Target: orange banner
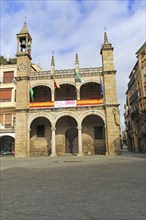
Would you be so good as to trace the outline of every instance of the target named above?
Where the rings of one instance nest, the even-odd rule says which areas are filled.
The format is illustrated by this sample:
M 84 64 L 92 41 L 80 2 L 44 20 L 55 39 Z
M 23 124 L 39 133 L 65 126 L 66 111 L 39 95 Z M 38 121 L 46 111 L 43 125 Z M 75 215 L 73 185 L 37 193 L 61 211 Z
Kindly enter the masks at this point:
M 30 103 L 30 106 L 29 104 L 30 108 L 44 107 L 54 107 L 54 102 L 53 101 L 51 102 L 36 102 Z
M 90 99 L 88 100 L 77 100 L 77 106 L 88 105 L 94 105 L 103 104 L 103 99 Z
M 79 106 L 91 106 L 96 105 L 103 104 L 103 99 L 89 99 L 87 100 L 70 100 L 72 101 L 76 101 L 74 104 L 74 105 Z M 47 107 L 45 108 L 49 107 L 53 107 L 56 108 L 59 106 L 55 106 L 54 101 L 50 101 L 52 102 L 31 102 L 29 106 L 31 107 L 29 108 L 38 108 Z M 72 107 L 69 105 L 69 106 L 66 104 L 69 102 L 69 104 L 70 104 L 69 99 L 68 102 L 67 101 L 65 106 L 61 106 L 63 107 Z

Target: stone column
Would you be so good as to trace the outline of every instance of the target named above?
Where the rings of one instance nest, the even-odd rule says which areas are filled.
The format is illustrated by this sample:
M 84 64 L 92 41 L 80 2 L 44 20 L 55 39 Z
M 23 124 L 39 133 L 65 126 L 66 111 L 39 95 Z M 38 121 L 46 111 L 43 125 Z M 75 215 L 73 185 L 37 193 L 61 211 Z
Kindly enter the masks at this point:
M 80 89 L 77 89 L 77 100 L 80 100 Z
M 77 156 L 83 156 L 82 143 L 82 127 L 78 127 L 78 152 Z
M 51 100 L 51 101 L 55 101 L 55 91 L 53 89 L 51 92 L 51 97 L 52 95 Z
M 31 129 L 29 129 L 31 128 L 27 129 L 27 149 L 26 156 L 29 157 L 30 157 L 30 146 L 31 148 L 30 143 L 30 135 Z
M 105 133 L 105 139 L 106 151 L 106 155 L 109 155 L 108 144 L 108 138 L 107 129 L 107 125 L 104 125 Z
M 55 147 L 56 149 L 55 136 L 55 132 L 56 128 L 54 127 L 51 128 L 52 132 L 52 149 L 50 157 L 54 157 L 57 156 L 56 151 Z

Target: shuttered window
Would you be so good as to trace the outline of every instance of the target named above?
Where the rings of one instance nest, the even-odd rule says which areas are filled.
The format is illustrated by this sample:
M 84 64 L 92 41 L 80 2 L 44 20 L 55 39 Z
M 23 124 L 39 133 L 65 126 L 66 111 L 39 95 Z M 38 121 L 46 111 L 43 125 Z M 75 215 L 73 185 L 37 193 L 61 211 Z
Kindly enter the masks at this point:
M 0 89 L 0 101 L 3 102 L 11 101 L 11 96 L 12 88 L 7 88 L 9 89 Z
M 14 79 L 14 72 L 12 71 L 7 71 L 9 72 L 4 72 L 3 81 L 3 83 L 12 83 L 13 77 Z

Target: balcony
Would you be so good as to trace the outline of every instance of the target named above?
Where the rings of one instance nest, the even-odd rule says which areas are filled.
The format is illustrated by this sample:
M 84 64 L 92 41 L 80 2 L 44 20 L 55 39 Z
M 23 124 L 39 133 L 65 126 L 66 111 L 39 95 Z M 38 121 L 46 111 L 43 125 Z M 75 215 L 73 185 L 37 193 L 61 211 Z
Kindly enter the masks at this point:
M 138 91 L 135 91 L 133 95 L 131 96 L 129 100 L 130 100 L 130 106 L 138 97 Z
M 135 77 L 133 76 L 130 80 L 128 84 L 128 89 L 130 89 L 130 88 L 133 84 L 135 81 Z
M 81 84 L 80 90 L 76 89 L 76 85 L 69 84 L 65 84 L 65 83 L 60 85 L 60 88 L 55 88 L 53 94 L 49 87 L 42 85 L 37 86 L 33 88 L 33 93 L 30 93 L 30 101 L 29 108 L 68 108 L 73 107 L 71 108 L 90 106 L 95 106 L 103 104 L 103 97 L 101 93 L 100 83 L 90 82 L 82 85 Z
M 57 101 L 41 102 L 31 102 L 29 105 L 30 108 L 61 108 L 78 107 L 93 106 L 102 105 L 103 103 L 103 99 L 87 99 L 85 100 L 69 100 Z

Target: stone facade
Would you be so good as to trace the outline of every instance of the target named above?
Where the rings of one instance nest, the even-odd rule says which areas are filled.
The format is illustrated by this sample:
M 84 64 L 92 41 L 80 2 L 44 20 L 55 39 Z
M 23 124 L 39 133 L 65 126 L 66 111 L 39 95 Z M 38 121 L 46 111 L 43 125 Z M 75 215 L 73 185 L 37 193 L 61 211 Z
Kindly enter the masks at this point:
M 17 73 L 17 69 L 16 58 L 12 59 L 8 58 L 10 57 L 5 58 L 1 56 L 0 57 L 0 153 L 1 155 L 12 154 L 14 153 L 15 130 L 15 104 L 16 106 L 15 99 L 16 85 L 13 80 Z
M 125 121 L 128 143 L 128 149 L 134 152 L 146 152 L 146 43 L 144 43 L 136 53 L 137 59 L 137 61 L 132 70 L 129 76 L 129 80 L 128 87 L 126 94 L 126 99 L 125 112 L 124 117 L 125 115 Z
M 79 63 L 78 56 L 76 53 L 75 64 L 75 69 L 61 70 L 55 70 L 55 65 L 54 56 L 52 56 L 50 71 L 31 71 L 31 49 L 29 44 L 32 40 L 25 23 L 17 38 L 17 75 L 16 79 L 17 83 L 16 104 L 16 130 L 15 153 L 15 157 L 44 156 L 48 155 L 55 156 L 65 154 L 74 154 L 80 156 L 87 154 L 95 154 L 118 155 L 120 146 L 120 125 L 118 104 L 117 101 L 115 76 L 116 72 L 114 68 L 113 53 L 113 49 L 112 45 L 108 43 L 107 34 L 104 35 L 104 43 L 101 49 L 102 63 L 103 67 L 89 68 L 79 68 Z

